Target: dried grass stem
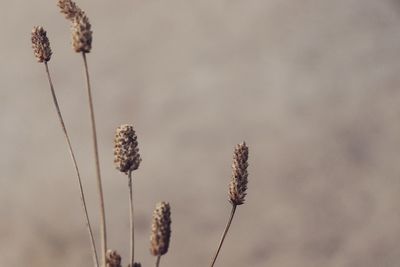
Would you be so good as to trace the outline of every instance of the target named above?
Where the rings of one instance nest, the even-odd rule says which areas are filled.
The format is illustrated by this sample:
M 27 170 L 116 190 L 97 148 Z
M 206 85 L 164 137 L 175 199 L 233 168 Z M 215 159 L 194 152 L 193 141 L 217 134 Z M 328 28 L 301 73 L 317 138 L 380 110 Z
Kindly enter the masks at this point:
M 161 255 L 159 255 L 158 257 L 157 255 L 156 263 L 156 267 L 159 267 L 160 263 Z
M 230 216 L 228 222 L 222 235 L 221 239 L 219 243 L 219 245 L 213 258 L 210 266 L 213 267 L 215 263 L 220 251 L 226 236 L 232 222 L 233 218 L 234 217 L 237 205 L 233 204 L 232 203 L 232 207 Z
M 67 130 L 60 110 L 57 98 L 55 92 L 48 66 L 47 62 L 44 62 L 48 80 L 50 87 L 53 100 L 57 113 L 63 132 L 67 142 L 70 155 L 74 165 L 77 177 L 78 185 L 79 185 L 80 197 L 83 210 L 85 217 L 87 229 L 90 238 L 92 250 L 93 259 L 95 267 L 99 267 L 98 258 L 95 243 L 88 213 L 84 193 L 81 178 L 79 170 L 75 156 Z
M 86 80 L 87 85 L 88 97 L 90 113 L 92 129 L 92 136 L 94 148 L 94 152 L 96 169 L 97 183 L 98 191 L 100 202 L 100 230 L 102 251 L 102 255 L 103 261 L 102 266 L 106 266 L 107 239 L 106 228 L 106 220 L 104 198 L 102 186 L 100 167 L 98 147 L 96 127 L 95 123 L 95 119 L 91 89 L 90 79 L 89 74 L 87 61 L 85 52 L 82 52 L 84 64 Z
M 132 171 L 129 171 L 128 174 L 128 180 L 129 194 L 130 214 L 130 230 L 131 234 L 130 245 L 131 250 L 130 253 L 130 262 L 131 266 L 134 266 L 134 216 L 133 197 L 132 178 Z

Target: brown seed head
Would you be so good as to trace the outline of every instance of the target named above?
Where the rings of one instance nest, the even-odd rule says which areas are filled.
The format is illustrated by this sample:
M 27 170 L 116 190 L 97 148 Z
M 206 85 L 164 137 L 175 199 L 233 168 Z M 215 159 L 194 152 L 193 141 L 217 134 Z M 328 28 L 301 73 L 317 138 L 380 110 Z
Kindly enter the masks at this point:
M 106 266 L 109 267 L 121 267 L 121 256 L 116 252 L 118 251 L 112 250 L 108 250 L 106 253 Z
M 76 3 L 70 0 L 59 0 L 57 5 L 60 7 L 60 11 L 65 15 L 66 19 L 71 20 L 69 21 L 73 22 L 74 18 L 79 15 L 82 11 L 76 4 Z
M 91 49 L 92 39 L 92 34 L 91 25 L 87 16 L 82 10 L 81 12 L 77 13 L 75 17 L 73 18 L 72 27 L 72 44 L 73 48 L 76 52 L 80 52 L 89 53 Z
M 139 263 L 135 262 L 133 265 L 133 267 L 141 267 L 141 263 Z M 132 267 L 132 265 L 130 264 L 128 264 L 128 267 Z
M 233 159 L 232 170 L 232 180 L 229 186 L 229 194 L 230 202 L 234 205 L 240 205 L 244 203 L 245 199 L 248 181 L 248 174 L 247 170 L 248 164 L 248 148 L 244 142 L 239 144 L 235 147 Z
M 152 255 L 156 256 L 160 256 L 165 254 L 168 250 L 171 232 L 170 226 L 171 224 L 170 211 L 170 207 L 169 203 L 165 202 L 161 202 L 157 204 L 153 214 L 153 221 L 151 231 L 152 229 L 151 238 L 150 237 L 151 244 L 150 251 Z
M 137 137 L 132 125 L 125 124 L 120 126 L 116 130 L 114 142 L 114 161 L 116 168 L 122 172 L 127 173 L 130 171 L 136 170 L 139 167 L 141 160 L 138 147 Z
M 34 51 L 35 57 L 36 57 L 38 62 L 47 62 L 50 60 L 52 53 L 50 46 L 50 43 L 45 30 L 40 26 L 35 26 L 32 31 L 31 35 L 32 47 Z

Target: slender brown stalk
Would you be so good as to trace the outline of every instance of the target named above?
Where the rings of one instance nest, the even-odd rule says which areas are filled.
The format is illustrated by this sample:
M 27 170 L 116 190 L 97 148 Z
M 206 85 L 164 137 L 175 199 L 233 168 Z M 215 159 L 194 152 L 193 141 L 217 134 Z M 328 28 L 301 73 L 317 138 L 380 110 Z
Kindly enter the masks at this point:
M 128 182 L 129 192 L 130 212 L 130 230 L 131 234 L 130 245 L 131 249 L 130 256 L 130 262 L 131 266 L 134 266 L 134 215 L 133 198 L 132 179 L 132 171 L 129 171 L 128 174 Z
M 44 62 L 48 80 L 50 87 L 53 100 L 57 113 L 62 129 L 68 145 L 69 152 L 75 168 L 78 183 L 80 192 L 80 196 L 81 202 L 85 217 L 86 223 L 87 228 L 91 243 L 93 260 L 96 267 L 99 267 L 98 258 L 94 239 L 92 230 L 88 213 L 84 193 L 80 173 L 70 140 L 59 106 L 52 81 L 47 62 Z
M 235 213 L 237 205 L 233 204 L 232 203 L 232 208 L 231 213 L 229 219 L 222 236 L 218 247 L 214 256 L 212 259 L 211 265 L 210 265 L 211 267 L 214 266 L 215 263 L 221 249 L 221 248 L 226 236 L 229 229 Z
M 100 215 L 101 219 L 100 226 L 101 235 L 102 255 L 103 263 L 102 261 L 102 266 L 105 267 L 106 265 L 107 240 L 106 229 L 106 220 L 104 198 L 101 177 L 99 158 L 98 146 L 95 119 L 91 89 L 90 80 L 87 61 L 86 56 L 86 52 L 82 52 L 84 64 L 87 87 L 89 105 L 91 121 L 92 129 L 92 137 L 93 141 L 96 170 L 97 181 L 98 191 L 100 202 Z
M 159 267 L 161 256 L 160 254 L 158 257 L 157 255 L 156 263 L 156 267 Z

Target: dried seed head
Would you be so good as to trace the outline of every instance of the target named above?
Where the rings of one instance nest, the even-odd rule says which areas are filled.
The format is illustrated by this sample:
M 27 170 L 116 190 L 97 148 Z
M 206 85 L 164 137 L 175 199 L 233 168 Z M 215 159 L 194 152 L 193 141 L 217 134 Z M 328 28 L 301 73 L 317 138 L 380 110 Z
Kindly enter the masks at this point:
M 82 11 L 76 4 L 76 3 L 70 0 L 59 0 L 57 5 L 60 7 L 60 11 L 65 15 L 66 19 L 71 20 L 69 21 L 73 22 L 74 18 L 79 15 Z
M 72 42 L 73 48 L 76 52 L 80 52 L 89 53 L 91 49 L 92 39 L 92 34 L 91 25 L 87 16 L 85 12 L 81 11 L 73 18 L 72 27 Z
M 32 43 L 32 47 L 34 51 L 35 57 L 37 58 L 38 62 L 47 62 L 50 60 L 52 53 L 50 46 L 50 43 L 45 30 L 40 26 L 35 26 L 32 31 L 31 38 Z
M 248 148 L 244 142 L 239 144 L 235 147 L 233 159 L 232 170 L 232 180 L 229 186 L 229 194 L 230 202 L 234 205 L 240 205 L 244 203 L 246 194 L 248 179 L 248 174 L 247 170 L 248 164 Z
M 151 244 L 150 251 L 152 255 L 156 256 L 160 256 L 165 254 L 168 250 L 171 232 L 170 226 L 171 224 L 170 211 L 170 207 L 169 203 L 165 202 L 161 202 L 157 204 L 153 214 L 153 221 L 151 231 L 152 229 L 151 238 L 150 237 Z
M 106 266 L 109 267 L 121 267 L 121 256 L 116 252 L 118 251 L 112 250 L 108 250 L 106 253 Z
M 117 128 L 114 141 L 114 161 L 116 168 L 122 172 L 127 173 L 130 171 L 136 170 L 139 167 L 141 160 L 138 147 L 137 137 L 132 125 L 125 124 Z
M 141 263 L 139 263 L 135 262 L 133 265 L 133 267 L 141 267 Z M 130 264 L 128 264 L 128 267 L 132 267 L 132 265 Z

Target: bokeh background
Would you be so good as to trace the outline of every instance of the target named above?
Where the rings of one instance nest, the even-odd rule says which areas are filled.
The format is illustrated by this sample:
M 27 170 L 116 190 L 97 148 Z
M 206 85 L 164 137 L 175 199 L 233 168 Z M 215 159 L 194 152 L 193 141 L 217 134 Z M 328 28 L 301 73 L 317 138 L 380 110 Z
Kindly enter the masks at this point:
M 207 266 L 214 251 L 229 214 L 227 195 L 233 146 L 245 139 L 250 147 L 249 187 L 246 205 L 240 206 L 216 266 L 347 267 L 395 267 L 400 263 L 400 74 L 400 2 L 396 0 L 339 0 L 335 1 L 289 0 L 285 1 L 273 0 L 131 1 L 79 0 L 78 4 L 89 14 L 94 30 L 93 50 L 88 57 L 94 92 L 109 235 L 109 247 L 118 250 L 126 261 L 129 249 L 128 192 L 126 178 L 113 168 L 113 130 L 122 123 L 133 123 L 137 131 L 143 163 L 134 176 L 137 257 L 144 266 L 152 266 L 155 259 L 148 253 L 151 216 L 156 202 L 167 199 L 172 205 L 173 233 L 169 254 L 162 258 L 162 266 Z M 0 265 L 13 267 L 28 266 L 92 266 L 89 243 L 83 221 L 75 175 L 53 106 L 43 66 L 35 62 L 30 43 L 30 31 L 34 25 L 42 25 L 47 29 L 54 54 L 50 66 L 60 103 L 78 158 L 83 177 L 91 216 L 98 230 L 98 212 L 89 118 L 81 57 L 71 50 L 69 24 L 58 11 L 55 0 L 30 1 L 16 0 L 0 2 L 1 41 L 0 46 L 0 219 Z

